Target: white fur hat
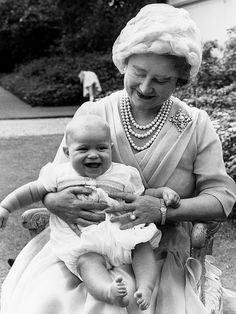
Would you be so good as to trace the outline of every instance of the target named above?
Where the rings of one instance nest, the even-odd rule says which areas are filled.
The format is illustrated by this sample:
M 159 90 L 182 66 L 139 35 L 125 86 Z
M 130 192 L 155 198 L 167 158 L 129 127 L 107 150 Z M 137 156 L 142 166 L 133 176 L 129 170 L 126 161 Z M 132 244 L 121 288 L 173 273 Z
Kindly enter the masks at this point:
M 179 9 L 167 4 L 150 4 L 143 7 L 136 16 L 129 21 L 116 40 L 113 46 L 113 61 L 114 63 L 121 73 L 124 73 L 127 63 L 127 58 L 134 54 L 152 53 L 161 54 L 167 54 L 185 57 L 187 62 L 191 65 L 190 75 L 190 79 L 192 79 L 197 75 L 202 59 L 202 46 L 200 32 L 194 21 L 191 18 L 188 12 L 183 9 Z

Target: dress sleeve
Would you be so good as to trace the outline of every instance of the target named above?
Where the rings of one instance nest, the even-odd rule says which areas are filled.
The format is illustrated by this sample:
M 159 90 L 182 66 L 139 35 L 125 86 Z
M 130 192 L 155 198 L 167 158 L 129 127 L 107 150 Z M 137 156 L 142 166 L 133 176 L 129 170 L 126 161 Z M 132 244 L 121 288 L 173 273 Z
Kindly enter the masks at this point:
M 56 192 L 57 190 L 57 173 L 56 168 L 57 166 L 52 163 L 48 163 L 41 169 L 38 180 L 45 188 L 48 192 Z
M 236 200 L 236 186 L 234 181 L 231 177 L 227 175 L 223 159 L 222 145 L 209 117 L 206 112 L 201 110 L 199 115 L 196 138 L 197 146 L 197 151 L 194 166 L 194 173 L 196 176 L 196 191 L 197 195 L 205 193 L 215 196 L 222 205 L 226 215 L 230 213 Z
M 127 167 L 127 172 L 129 172 L 129 179 L 125 187 L 125 192 L 133 193 L 136 195 L 141 195 L 144 191 L 145 190 L 142 181 L 141 177 L 137 169 L 133 167 L 129 166 L 125 166 Z

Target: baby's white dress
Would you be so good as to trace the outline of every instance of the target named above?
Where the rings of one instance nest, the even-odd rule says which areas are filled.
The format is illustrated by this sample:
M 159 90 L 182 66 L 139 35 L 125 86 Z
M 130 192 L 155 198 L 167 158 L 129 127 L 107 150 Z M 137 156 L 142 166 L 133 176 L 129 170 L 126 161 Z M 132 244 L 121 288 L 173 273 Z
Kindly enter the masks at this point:
M 73 231 L 71 227 L 57 216 L 52 214 L 50 215 L 50 227 L 51 231 L 50 240 L 54 253 L 57 257 L 63 261 L 71 272 L 80 277 L 76 269 L 79 256 L 88 252 L 94 252 L 104 255 L 108 269 L 114 266 L 118 266 L 131 263 L 132 259 L 131 252 L 138 243 L 148 242 L 155 236 L 155 245 L 157 240 L 161 238 L 161 233 L 153 223 L 146 225 L 142 224 L 126 230 L 120 230 L 120 223 L 111 223 L 110 220 L 111 215 L 107 213 L 105 221 L 87 227 L 83 227 L 77 224 L 78 229 L 81 233 L 79 235 Z M 79 200 L 90 200 L 100 202 L 105 202 L 110 206 L 116 206 L 119 202 L 110 198 L 107 193 L 110 191 L 120 191 L 132 193 L 136 195 L 143 194 L 144 188 L 138 170 L 133 167 L 117 163 L 112 163 L 111 167 L 103 174 L 95 179 L 78 175 L 69 162 L 63 164 L 55 165 L 51 163 L 47 164 L 42 170 L 39 179 L 46 189 L 53 192 L 62 190 L 67 187 L 72 186 L 87 186 L 93 189 L 92 194 L 88 196 L 84 195 L 78 195 Z

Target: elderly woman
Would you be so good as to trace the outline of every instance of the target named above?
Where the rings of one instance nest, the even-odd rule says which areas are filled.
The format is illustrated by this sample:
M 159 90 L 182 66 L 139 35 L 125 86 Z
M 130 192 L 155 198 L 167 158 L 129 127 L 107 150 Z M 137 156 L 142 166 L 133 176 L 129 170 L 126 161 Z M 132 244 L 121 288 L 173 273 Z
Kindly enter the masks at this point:
M 75 115 L 94 114 L 101 116 L 107 120 L 111 128 L 114 161 L 134 166 L 139 170 L 146 189 L 145 195 L 133 198 L 128 195 L 123 195 L 127 203 L 118 209 L 110 208 L 110 212 L 119 211 L 119 215 L 113 219 L 121 222 L 121 228 L 128 228 L 141 223 L 155 222 L 164 233 L 159 248 L 155 250 L 158 275 L 150 307 L 144 312 L 149 314 L 208 313 L 196 294 L 200 270 L 198 262 L 189 258 L 189 233 L 190 221 L 224 218 L 229 214 L 235 201 L 235 186 L 233 181 L 226 173 L 222 157 L 221 145 L 208 116 L 204 111 L 190 107 L 172 95 L 177 86 L 189 83 L 197 74 L 201 61 L 201 43 L 198 29 L 185 10 L 162 4 L 152 4 L 144 7 L 125 27 L 113 46 L 113 60 L 120 72 L 124 74 L 124 90 L 115 93 L 95 103 L 84 103 Z M 135 289 L 133 275 L 129 264 L 110 270 L 111 279 L 121 274 L 128 287 L 129 304 L 126 309 L 103 303 L 89 295 L 83 283 L 67 269 L 63 263 L 54 256 L 49 239 L 49 231 L 45 230 L 28 244 L 18 257 L 3 286 L 2 297 L 2 314 L 83 314 L 120 314 L 125 313 L 134 314 L 141 313 L 133 296 Z M 79 201 L 75 195 L 83 192 L 81 188 L 73 187 L 66 190 L 46 196 L 45 203 L 49 210 L 69 222 L 79 221 L 85 225 L 101 221 L 104 217 L 99 211 L 107 205 Z M 155 195 L 155 187 L 168 186 L 181 195 L 181 206 L 176 209 L 168 208 Z M 58 163 L 66 161 L 60 147 L 54 162 Z

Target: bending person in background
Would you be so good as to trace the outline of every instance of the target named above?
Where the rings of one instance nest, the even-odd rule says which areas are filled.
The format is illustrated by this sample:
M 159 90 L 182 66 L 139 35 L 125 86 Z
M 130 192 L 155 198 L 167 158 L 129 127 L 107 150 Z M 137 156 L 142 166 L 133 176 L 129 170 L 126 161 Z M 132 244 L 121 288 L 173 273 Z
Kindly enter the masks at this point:
M 226 173 L 222 155 L 221 143 L 206 112 L 192 107 L 173 96 L 176 87 L 190 83 L 197 74 L 201 63 L 202 53 L 200 33 L 187 11 L 163 4 L 151 4 L 142 8 L 138 14 L 126 24 L 113 46 L 113 60 L 120 72 L 124 74 L 124 90 L 116 92 L 94 103 L 88 102 L 79 107 L 75 117 L 85 114 L 97 115 L 108 121 L 111 131 L 113 161 L 134 167 L 140 172 L 146 195 L 133 196 L 132 194 L 113 193 L 113 197 L 123 197 L 126 203 L 105 211 L 116 214 L 110 221 L 121 223 L 120 229 L 128 229 L 141 224 L 155 223 L 162 232 L 162 237 L 158 248 L 154 250 L 158 276 L 151 299 L 151 304 L 145 313 L 154 314 L 178 314 L 184 312 L 190 314 L 207 314 L 210 310 L 201 301 L 198 294 L 199 278 L 201 271 L 200 263 L 189 256 L 191 221 L 206 221 L 218 218 L 225 218 L 231 211 L 236 199 L 235 183 Z M 54 253 L 49 240 L 49 230 L 45 230 L 28 244 L 19 255 L 3 285 L 2 302 L 2 314 L 44 314 L 50 310 L 50 314 L 95 314 L 136 314 L 141 312 L 133 295 L 136 289 L 132 268 L 128 265 L 113 267 L 109 272 L 112 280 L 121 274 L 126 285 L 130 303 L 124 308 L 97 301 L 88 291 L 84 283 L 71 273 Z M 69 188 L 56 193 L 47 194 L 44 201 L 49 211 L 68 222 L 87 226 L 104 220 L 104 214 L 100 213 L 102 204 L 89 201 L 81 202 L 76 195 L 82 191 L 78 188 Z M 168 206 L 163 207 L 162 199 L 156 195 L 156 189 L 163 186 L 169 187 L 178 193 L 181 198 L 181 205 L 175 209 Z M 62 148 L 65 144 L 64 139 L 54 161 L 55 165 L 66 161 Z
M 89 97 L 89 101 L 94 101 L 95 97 L 99 95 L 99 94 L 102 90 L 100 83 L 96 74 L 97 73 L 95 73 L 91 71 L 81 71 L 78 76 L 80 80 L 80 81 L 83 85 L 83 97 Z

